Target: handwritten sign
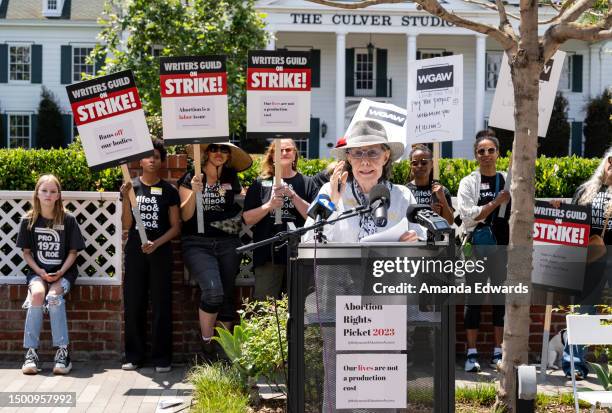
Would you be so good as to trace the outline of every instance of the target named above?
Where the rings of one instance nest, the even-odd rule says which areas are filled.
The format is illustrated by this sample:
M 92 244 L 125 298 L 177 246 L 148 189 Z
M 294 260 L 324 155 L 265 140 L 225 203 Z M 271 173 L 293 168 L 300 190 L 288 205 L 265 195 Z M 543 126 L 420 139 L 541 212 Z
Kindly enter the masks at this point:
M 566 53 L 562 51 L 557 51 L 553 57 L 546 63 L 540 75 L 539 83 L 538 120 L 538 136 L 545 137 L 548 128 L 560 77 Z M 515 106 L 513 85 L 507 55 L 504 53 L 489 119 L 489 126 L 515 131 L 515 127 L 514 110 Z
M 463 133 L 463 55 L 453 55 L 409 62 L 408 78 L 409 88 L 409 95 L 407 112 L 408 116 L 408 121 L 406 125 L 406 146 L 417 143 L 424 143 L 462 140 Z
M 229 127 L 227 85 L 226 56 L 185 56 L 183 57 L 160 57 L 160 84 L 164 141 L 169 144 L 180 144 L 209 143 L 229 140 Z
M 94 171 L 124 164 L 132 160 L 140 159 L 153 154 L 153 148 L 141 103 L 132 72 L 128 70 L 71 85 L 66 87 L 73 114 L 82 142 L 88 166 Z

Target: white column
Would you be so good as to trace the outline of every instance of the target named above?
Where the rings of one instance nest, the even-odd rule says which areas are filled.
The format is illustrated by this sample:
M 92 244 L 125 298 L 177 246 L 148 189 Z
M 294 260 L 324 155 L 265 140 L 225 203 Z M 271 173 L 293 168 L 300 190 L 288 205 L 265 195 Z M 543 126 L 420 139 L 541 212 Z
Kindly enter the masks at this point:
M 475 133 L 484 128 L 484 110 L 485 88 L 485 76 L 486 54 L 486 36 L 478 34 L 480 35 L 476 35 L 476 53 L 475 66 L 476 64 L 475 73 L 475 119 L 474 117 L 475 125 Z
M 276 31 L 269 31 L 269 35 L 270 35 L 266 48 L 266 50 L 273 51 L 276 49 Z
M 601 62 L 601 44 L 595 44 L 590 46 L 589 51 L 590 51 L 589 68 L 589 94 L 591 98 L 597 96 L 601 91 L 601 75 L 602 71 Z
M 406 79 L 408 79 L 408 69 L 410 66 L 410 61 L 416 60 L 417 44 L 417 35 L 413 34 L 406 34 L 407 41 L 407 45 L 406 54 L 407 58 L 406 63 L 407 72 Z M 407 100 L 406 106 L 408 109 L 409 96 L 410 88 L 407 81 L 407 94 L 406 92 Z
M 332 138 L 337 139 L 344 135 L 345 130 L 344 126 L 345 112 L 346 109 L 345 104 L 345 77 L 346 41 L 346 33 L 342 32 L 337 32 L 336 35 L 336 106 L 335 136 Z

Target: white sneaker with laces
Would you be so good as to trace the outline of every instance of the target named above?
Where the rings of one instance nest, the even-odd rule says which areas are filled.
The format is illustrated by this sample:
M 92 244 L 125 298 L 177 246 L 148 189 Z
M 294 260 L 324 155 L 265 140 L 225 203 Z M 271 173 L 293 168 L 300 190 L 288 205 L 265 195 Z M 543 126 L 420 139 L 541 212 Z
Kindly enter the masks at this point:
M 67 374 L 71 371 L 72 367 L 70 358 L 69 353 L 66 347 L 60 347 L 57 351 L 55 357 L 55 365 L 53 371 L 54 374 L 63 374 L 61 375 Z
M 22 366 L 22 373 L 32 375 L 36 374 L 42 370 L 40 367 L 40 362 L 35 348 L 29 348 L 25 355 L 24 362 Z
M 473 353 L 468 355 L 465 363 L 465 371 L 468 372 L 480 372 L 481 370 L 480 363 L 479 365 L 478 359 L 478 355 L 477 353 Z

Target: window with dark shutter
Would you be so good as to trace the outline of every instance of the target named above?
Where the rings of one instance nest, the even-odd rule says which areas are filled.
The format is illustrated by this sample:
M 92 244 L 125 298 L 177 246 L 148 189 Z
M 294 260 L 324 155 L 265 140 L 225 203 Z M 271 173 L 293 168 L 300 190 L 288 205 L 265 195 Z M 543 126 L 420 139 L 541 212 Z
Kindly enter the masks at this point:
M 61 45 L 61 84 L 72 84 L 72 46 L 68 45 Z
M 388 90 L 387 67 L 387 49 L 376 49 L 376 97 L 386 97 L 390 95 Z

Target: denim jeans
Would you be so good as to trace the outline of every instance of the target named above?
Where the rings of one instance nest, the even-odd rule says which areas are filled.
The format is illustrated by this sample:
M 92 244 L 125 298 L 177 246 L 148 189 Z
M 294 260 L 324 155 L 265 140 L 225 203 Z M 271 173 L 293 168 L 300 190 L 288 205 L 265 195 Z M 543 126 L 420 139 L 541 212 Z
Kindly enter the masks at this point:
M 60 295 L 48 293 L 42 306 L 32 306 L 30 291 L 22 307 L 27 310 L 24 332 L 24 348 L 33 348 L 38 349 L 40 340 L 40 333 L 42 328 L 43 318 L 43 308 L 48 310 L 50 319 L 53 345 L 54 347 L 67 346 L 69 342 L 68 335 L 68 330 L 64 295 L 68 293 L 70 289 L 70 282 L 62 277 L 60 282 L 64 292 Z M 49 285 L 39 277 L 34 277 L 29 284 L 29 288 L 35 282 L 42 282 L 48 290 Z

